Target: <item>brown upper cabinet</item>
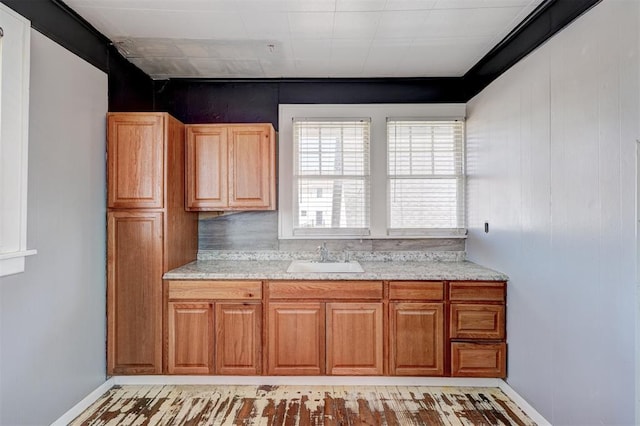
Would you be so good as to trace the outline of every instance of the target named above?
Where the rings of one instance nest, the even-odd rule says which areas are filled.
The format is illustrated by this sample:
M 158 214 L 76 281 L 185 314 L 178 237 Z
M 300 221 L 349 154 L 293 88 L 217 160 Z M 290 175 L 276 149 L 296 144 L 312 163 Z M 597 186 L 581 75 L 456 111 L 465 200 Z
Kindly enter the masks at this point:
M 165 146 L 169 120 L 162 114 L 152 114 L 129 113 L 125 114 L 110 114 L 108 122 L 108 208 L 164 208 Z
M 276 181 L 275 154 L 275 131 L 270 123 L 260 124 L 199 124 L 186 126 L 187 186 L 186 209 L 192 211 L 261 210 L 275 210 Z

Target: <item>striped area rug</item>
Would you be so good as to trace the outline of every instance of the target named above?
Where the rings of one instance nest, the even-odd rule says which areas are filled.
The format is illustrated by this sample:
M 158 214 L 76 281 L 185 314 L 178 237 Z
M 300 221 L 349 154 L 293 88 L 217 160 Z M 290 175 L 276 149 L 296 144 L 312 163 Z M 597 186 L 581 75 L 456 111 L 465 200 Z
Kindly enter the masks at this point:
M 535 425 L 532 420 L 498 388 L 426 387 L 394 386 L 215 386 L 189 385 L 141 386 L 114 386 L 71 423 L 75 426 L 82 425 L 150 425 L 266 425 L 270 426 L 287 425 L 400 425 Z

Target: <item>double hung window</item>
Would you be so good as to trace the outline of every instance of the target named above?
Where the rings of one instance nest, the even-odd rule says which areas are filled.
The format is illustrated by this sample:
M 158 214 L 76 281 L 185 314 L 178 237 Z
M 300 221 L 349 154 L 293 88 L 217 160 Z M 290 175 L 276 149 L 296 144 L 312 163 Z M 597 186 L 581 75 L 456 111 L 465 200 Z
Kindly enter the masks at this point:
M 388 206 L 388 230 L 391 235 L 412 235 L 417 233 L 434 234 L 464 232 L 464 129 L 462 121 L 394 120 L 390 118 L 387 122 Z
M 414 105 L 373 104 L 369 105 L 280 105 L 279 238 L 392 238 L 465 237 L 465 169 L 464 104 Z
M 369 161 L 369 143 L 370 123 L 369 119 L 328 120 L 306 119 L 297 119 L 294 123 L 294 173 L 293 177 L 294 197 L 294 235 L 369 235 L 369 200 L 370 184 Z

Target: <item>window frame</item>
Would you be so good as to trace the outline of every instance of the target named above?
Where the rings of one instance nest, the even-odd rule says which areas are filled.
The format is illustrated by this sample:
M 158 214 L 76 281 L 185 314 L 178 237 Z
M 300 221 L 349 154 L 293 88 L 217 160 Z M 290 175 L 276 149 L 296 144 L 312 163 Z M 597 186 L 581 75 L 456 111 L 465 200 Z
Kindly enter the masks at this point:
M 431 233 L 426 236 L 424 232 L 402 235 L 389 235 L 388 225 L 387 154 L 387 118 L 402 117 L 418 117 L 425 120 L 464 120 L 466 113 L 466 103 L 444 103 L 442 104 L 279 104 L 279 142 L 278 165 L 279 171 L 278 234 L 280 239 L 369 239 L 454 238 L 466 238 L 466 233 Z M 371 118 L 370 139 L 370 235 L 334 235 L 326 234 L 304 235 L 294 235 L 293 228 L 294 197 L 292 180 L 293 174 L 293 120 L 300 117 L 319 119 L 328 119 L 362 117 Z
M 460 168 L 459 173 L 455 172 L 451 174 L 434 173 L 425 175 L 411 175 L 391 174 L 389 158 L 387 156 L 387 191 L 388 201 L 391 196 L 391 187 L 394 179 L 403 180 L 421 179 L 425 180 L 454 179 L 457 181 L 456 190 L 456 200 L 460 205 L 456 211 L 456 221 L 460 226 L 446 228 L 426 227 L 404 228 L 399 227 L 395 228 L 391 226 L 392 216 L 392 207 L 391 202 L 387 201 L 387 233 L 389 236 L 404 237 L 405 235 L 430 237 L 439 236 L 451 236 L 466 235 L 466 127 L 464 119 L 448 119 L 440 118 L 436 119 L 419 117 L 413 117 L 409 118 L 403 117 L 388 117 L 386 125 L 387 136 L 386 139 L 387 155 L 390 151 L 389 146 L 390 142 L 388 134 L 389 130 L 389 123 L 403 123 L 456 122 L 461 126 L 461 140 L 459 140 L 460 146 L 454 148 L 454 155 L 459 155 Z M 457 160 L 454 159 L 454 166 Z
M 30 56 L 30 45 L 31 27 L 29 21 L 5 5 L 0 3 L 0 25 L 3 29 L 0 52 L 0 200 L 0 277 L 25 272 L 25 256 L 34 255 L 36 251 L 27 249 L 27 209 L 29 100 Z
M 292 149 L 294 161 L 294 168 L 292 174 L 292 193 L 293 235 L 302 237 L 319 236 L 363 237 L 370 234 L 369 220 L 371 216 L 370 209 L 370 186 L 371 170 L 369 158 L 370 148 L 370 119 L 366 117 L 315 118 L 295 117 L 293 129 L 295 133 L 296 123 L 326 123 L 327 127 L 317 126 L 324 129 L 337 128 L 336 123 L 357 123 L 354 128 L 360 126 L 366 131 L 366 145 L 368 149 L 361 165 L 363 174 L 359 175 L 350 173 L 344 174 L 325 174 L 320 171 L 316 174 L 298 174 L 296 167 L 296 148 L 295 135 Z M 298 185 L 301 181 L 326 180 L 362 180 L 364 184 L 364 200 L 366 215 L 366 222 L 363 227 L 300 227 L 297 223 L 296 217 L 300 208 L 299 201 Z M 316 223 L 320 217 L 323 224 L 326 219 L 316 210 Z M 322 188 L 318 188 L 318 194 L 323 194 Z

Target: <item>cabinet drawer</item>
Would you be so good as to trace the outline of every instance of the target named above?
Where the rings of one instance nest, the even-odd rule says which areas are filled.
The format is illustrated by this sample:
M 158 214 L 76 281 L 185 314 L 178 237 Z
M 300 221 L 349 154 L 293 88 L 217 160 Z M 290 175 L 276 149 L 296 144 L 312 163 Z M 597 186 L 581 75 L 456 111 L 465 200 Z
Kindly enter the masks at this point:
M 453 339 L 489 339 L 500 340 L 505 338 L 505 305 L 458 304 L 451 304 L 450 315 L 450 337 Z
M 444 299 L 444 283 L 437 281 L 432 282 L 416 281 L 394 281 L 389 283 L 389 299 L 394 300 L 422 300 L 439 301 Z
M 476 301 L 497 302 L 504 303 L 506 299 L 506 284 L 502 282 L 462 281 L 450 282 L 449 295 L 450 301 Z
M 269 283 L 268 297 L 272 299 L 377 299 L 381 299 L 383 295 L 383 291 L 382 282 L 376 281 L 279 281 Z
M 216 281 L 195 280 L 191 281 L 169 281 L 169 300 L 197 299 L 220 299 L 224 300 L 235 299 L 233 300 L 242 299 L 258 300 L 262 298 L 262 286 L 261 281 Z
M 506 378 L 506 362 L 507 348 L 506 343 L 485 344 L 483 343 L 469 343 L 453 342 L 451 345 L 451 375 L 454 377 L 487 377 Z

